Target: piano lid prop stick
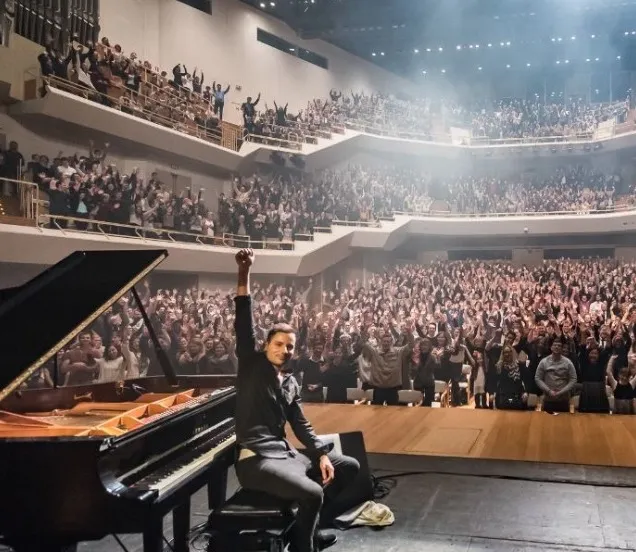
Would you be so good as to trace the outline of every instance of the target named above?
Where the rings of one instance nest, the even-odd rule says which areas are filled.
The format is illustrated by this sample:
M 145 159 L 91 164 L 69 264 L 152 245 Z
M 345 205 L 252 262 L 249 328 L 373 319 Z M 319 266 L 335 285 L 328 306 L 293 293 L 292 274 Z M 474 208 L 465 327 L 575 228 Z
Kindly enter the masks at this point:
M 157 359 L 165 375 L 166 379 L 171 386 L 178 386 L 178 380 L 173 367 L 166 353 L 159 343 L 156 332 L 146 312 L 141 300 L 135 287 L 133 286 L 131 290 L 148 331 L 156 353 Z

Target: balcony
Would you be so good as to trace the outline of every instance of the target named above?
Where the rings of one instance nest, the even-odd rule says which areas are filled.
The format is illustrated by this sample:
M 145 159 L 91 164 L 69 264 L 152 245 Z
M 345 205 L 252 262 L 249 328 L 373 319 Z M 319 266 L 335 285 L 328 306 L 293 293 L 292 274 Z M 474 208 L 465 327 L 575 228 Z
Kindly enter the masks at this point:
M 300 276 L 311 276 L 348 257 L 354 249 L 393 251 L 412 237 L 423 236 L 441 238 L 484 237 L 499 240 L 503 237 L 515 238 L 521 245 L 529 239 L 546 238 L 556 234 L 573 236 L 626 234 L 636 232 L 636 206 L 621 206 L 609 211 L 473 215 L 457 215 L 445 213 L 397 214 L 391 219 L 375 223 L 336 221 L 331 229 L 317 229 L 312 236 L 305 236 L 292 242 L 252 242 L 246 237 L 226 235 L 215 237 L 171 231 L 40 214 L 37 203 L 32 206 L 33 186 L 24 184 L 23 219 L 31 225 L 16 225 L 14 221 L 0 218 L 0 258 L 4 262 L 35 264 L 52 264 L 76 250 L 91 249 L 167 248 L 171 254 L 162 269 L 177 272 L 230 273 L 235 270 L 233 256 L 238 246 L 258 248 L 259 262 L 255 269 L 257 273 Z
M 98 93 L 69 82 L 50 77 L 45 98 L 34 98 L 9 107 L 9 114 L 34 132 L 63 137 L 72 133 L 78 141 L 91 138 L 118 143 L 120 148 L 137 157 L 160 157 L 167 164 L 174 164 L 196 171 L 204 171 L 211 165 L 234 172 L 245 162 L 268 161 L 272 150 L 303 155 L 308 169 L 317 170 L 362 152 L 435 157 L 451 160 L 469 157 L 510 158 L 510 156 L 536 158 L 558 155 L 577 158 L 599 149 L 610 151 L 636 146 L 636 128 L 633 121 L 612 127 L 611 132 L 569 136 L 498 140 L 476 139 L 457 140 L 450 135 L 427 136 L 366 126 L 351 122 L 318 132 L 308 133 L 294 132 L 285 140 L 250 135 L 243 139 L 241 128 L 224 123 L 218 129 L 203 129 L 192 123 L 174 120 L 167 116 L 127 107 L 122 95 L 115 102 L 113 96 L 100 98 Z

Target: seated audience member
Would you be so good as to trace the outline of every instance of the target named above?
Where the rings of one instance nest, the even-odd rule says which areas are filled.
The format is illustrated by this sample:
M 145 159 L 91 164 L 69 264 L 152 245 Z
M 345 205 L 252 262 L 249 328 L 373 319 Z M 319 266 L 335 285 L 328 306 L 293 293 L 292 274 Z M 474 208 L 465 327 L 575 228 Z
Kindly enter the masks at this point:
M 538 366 L 535 376 L 535 382 L 542 392 L 544 397 L 543 406 L 544 411 L 549 412 L 569 412 L 571 392 L 577 381 L 577 377 L 576 370 L 573 364 L 567 357 L 563 356 L 563 346 L 562 342 L 559 338 L 555 338 L 552 343 L 551 348 L 551 355 L 542 359 Z

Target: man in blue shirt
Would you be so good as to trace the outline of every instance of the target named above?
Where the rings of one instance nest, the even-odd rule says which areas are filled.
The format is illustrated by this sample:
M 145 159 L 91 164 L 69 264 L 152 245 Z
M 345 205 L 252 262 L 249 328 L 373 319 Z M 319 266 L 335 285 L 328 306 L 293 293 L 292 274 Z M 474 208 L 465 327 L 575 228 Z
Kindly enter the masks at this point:
M 223 120 L 223 113 L 225 96 L 229 91 L 231 85 L 228 85 L 226 89 L 222 90 L 221 84 L 216 84 L 214 81 L 213 86 L 214 94 L 213 92 L 214 101 L 214 105 L 213 107 L 215 115 L 219 115 L 219 120 Z

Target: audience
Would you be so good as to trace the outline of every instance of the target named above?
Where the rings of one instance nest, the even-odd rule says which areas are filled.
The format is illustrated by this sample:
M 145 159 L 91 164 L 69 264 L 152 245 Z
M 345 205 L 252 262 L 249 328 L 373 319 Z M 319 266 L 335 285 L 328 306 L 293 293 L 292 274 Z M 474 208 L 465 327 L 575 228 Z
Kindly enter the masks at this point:
M 517 266 L 507 262 L 435 262 L 428 266 L 406 264 L 369 277 L 367 282 L 336 283 L 331 291 L 325 291 L 317 304 L 311 278 L 306 286 L 253 283 L 254 318 L 258 343 L 263 343 L 269 329 L 277 322 L 288 321 L 298 333 L 297 353 L 289 368 L 299 376 L 305 400 L 345 402 L 347 387 L 373 388 L 375 403 L 397 404 L 399 389 L 422 389 L 426 406 L 444 397 L 435 396 L 435 381 L 446 386 L 444 394 L 452 407 L 473 402 L 477 408 L 527 409 L 529 394 L 544 395 L 544 410 L 568 412 L 570 397 L 580 394 L 582 410 L 597 411 L 599 399 L 590 399 L 589 387 L 609 384 L 621 412 L 632 413 L 636 382 L 636 292 L 633 282 L 636 264 L 598 259 L 545 261 L 538 267 Z M 140 297 L 163 344 L 180 374 L 231 374 L 236 372 L 232 326 L 233 322 L 232 289 L 155 289 L 146 282 Z M 158 374 L 160 370 L 139 311 L 132 297 L 122 299 L 60 354 L 60 369 L 66 385 Z M 50 366 L 29 381 L 31 387 L 51 385 Z
M 239 246 L 250 242 L 253 247 L 277 247 L 285 249 L 296 239 L 312 239 L 315 230 L 328 232 L 333 224 L 380 225 L 396 213 L 419 214 L 467 214 L 553 212 L 595 213 L 613 209 L 618 203 L 629 202 L 633 195 L 632 187 L 625 188 L 620 177 L 579 166 L 559 168 L 547 176 L 525 175 L 504 178 L 474 177 L 441 178 L 413 168 L 384 166 L 372 168 L 353 165 L 308 174 L 293 168 L 262 166 L 250 177 L 233 177 L 229 194 L 221 193 L 215 210 L 204 202 L 204 190 L 195 191 L 187 189 L 178 194 L 159 180 L 156 172 L 146 181 L 136 169 L 130 174 L 123 174 L 107 160 L 108 146 L 99 151 L 91 145 L 88 155 L 65 156 L 61 151 L 52 162 L 44 155 L 33 155 L 28 167 L 34 182 L 49 195 L 49 215 L 82 219 L 73 224 L 79 230 L 93 229 L 92 221 L 130 225 L 159 234 L 164 229 L 202 236 L 203 242 Z M 136 233 L 130 229 L 105 225 L 100 230 L 117 233 Z M 65 219 L 51 219 L 51 227 L 68 227 Z
M 615 118 L 617 122 L 626 121 L 630 101 L 616 101 L 609 104 L 587 104 L 577 99 L 560 104 L 515 99 L 462 105 L 443 99 L 410 100 L 379 93 L 352 92 L 348 95 L 331 89 L 328 99 L 312 99 L 305 110 L 293 115 L 281 101 L 272 108 L 265 104 L 262 113 L 255 110 L 261 95 L 253 102 L 250 96 L 241 105 L 244 138 L 276 146 L 300 150 L 303 143 L 316 144 L 318 138 L 331 138 L 333 132 L 343 133 L 345 127 L 370 133 L 422 140 L 447 139 L 450 126 L 469 129 L 473 137 L 500 139 L 580 135 L 588 138 L 600 123 Z M 230 93 L 231 85 L 225 87 L 215 81 L 204 89 L 205 74 L 197 75 L 197 68 L 191 76 L 185 65 L 177 64 L 172 70 L 172 78 L 148 61 L 141 62 L 134 51 L 127 56 L 119 44 L 112 46 L 105 36 L 97 45 L 89 44 L 85 47 L 74 41 L 70 42 L 67 57 L 49 47 L 38 59 L 43 77 L 56 77 L 55 85 L 125 112 L 222 145 L 219 127 L 223 118 L 226 96 Z M 439 128 L 445 136 L 434 136 L 433 128 Z M 70 88 L 62 82 L 69 80 L 75 84 Z

